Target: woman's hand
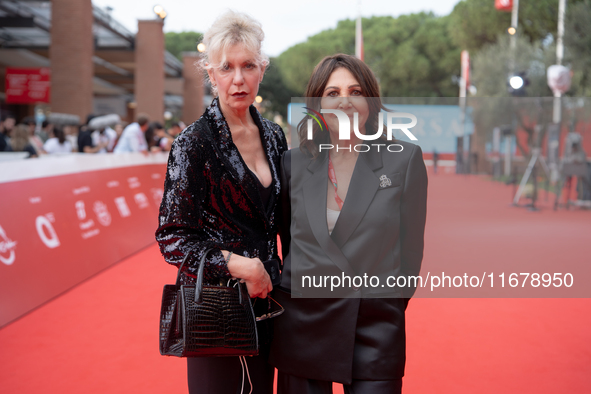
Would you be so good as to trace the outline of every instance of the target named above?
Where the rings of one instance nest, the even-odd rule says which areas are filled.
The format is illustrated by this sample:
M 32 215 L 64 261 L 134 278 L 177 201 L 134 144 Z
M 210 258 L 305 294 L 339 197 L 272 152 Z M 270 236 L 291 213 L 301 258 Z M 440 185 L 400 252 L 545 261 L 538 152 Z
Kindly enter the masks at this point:
M 246 284 L 250 297 L 253 298 L 257 297 L 266 298 L 268 293 L 272 291 L 273 287 L 270 278 L 261 261 L 259 258 L 249 258 L 234 254 L 233 253 L 228 263 L 228 270 L 233 277 L 242 279 Z M 223 254 L 227 258 L 228 252 L 224 251 Z

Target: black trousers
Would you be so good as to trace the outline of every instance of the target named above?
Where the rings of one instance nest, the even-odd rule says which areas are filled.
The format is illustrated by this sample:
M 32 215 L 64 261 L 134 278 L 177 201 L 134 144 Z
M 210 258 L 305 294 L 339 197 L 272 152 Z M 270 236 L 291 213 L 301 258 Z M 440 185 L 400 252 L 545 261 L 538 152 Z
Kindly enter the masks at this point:
M 205 357 L 203 358 L 187 358 L 188 385 L 190 394 L 239 394 L 241 393 L 248 394 L 251 388 L 246 370 L 244 373 L 244 387 L 242 387 L 243 375 L 241 364 L 238 357 Z M 248 367 L 248 373 L 252 383 L 252 394 L 273 394 L 273 390 L 274 368 L 267 362 L 269 349 L 268 346 L 262 346 L 258 356 L 252 357 L 244 357 Z
M 332 382 L 303 378 L 278 372 L 278 381 L 277 385 L 278 389 L 277 394 L 332 394 Z M 402 387 L 402 378 L 395 380 L 376 381 L 354 380 L 351 385 L 343 385 L 345 394 L 400 394 Z

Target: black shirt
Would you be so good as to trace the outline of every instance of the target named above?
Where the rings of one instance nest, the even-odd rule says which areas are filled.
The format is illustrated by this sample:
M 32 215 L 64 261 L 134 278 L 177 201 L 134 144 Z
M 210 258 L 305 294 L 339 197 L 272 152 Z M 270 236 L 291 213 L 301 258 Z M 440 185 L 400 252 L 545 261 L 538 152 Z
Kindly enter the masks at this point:
M 91 137 L 92 132 L 88 130 L 84 131 L 81 131 L 78 136 L 78 146 L 79 152 L 84 153 L 84 147 L 89 145 L 92 149 L 94 146 L 92 140 L 92 135 Z
M 262 201 L 265 208 L 269 208 L 268 207 L 272 192 L 272 188 L 273 182 L 267 187 L 264 187 L 254 172 L 249 169 L 248 168 L 249 171 L 252 175 L 257 185 L 258 190 Z

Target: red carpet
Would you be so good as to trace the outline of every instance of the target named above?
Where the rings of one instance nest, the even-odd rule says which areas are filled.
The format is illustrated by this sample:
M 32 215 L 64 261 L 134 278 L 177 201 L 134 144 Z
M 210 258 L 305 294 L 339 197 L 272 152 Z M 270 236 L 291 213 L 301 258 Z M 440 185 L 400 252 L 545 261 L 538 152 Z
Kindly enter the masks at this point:
M 163 262 L 157 248 L 153 245 L 85 282 L 65 294 L 0 330 L 0 393 L 159 393 L 186 393 L 185 360 L 160 356 L 158 352 L 158 316 L 162 285 L 174 281 L 175 270 Z M 591 393 L 591 299 L 414 299 L 409 306 L 407 324 L 407 371 L 404 383 L 404 393 L 554 393 Z M 575 259 L 587 264 L 591 255 L 591 211 L 544 211 L 534 213 L 510 206 L 512 189 L 480 178 L 445 175 L 430 177 L 428 222 L 425 257 L 425 267 L 434 259 L 460 259 L 493 263 L 498 259 L 527 258 L 543 266 L 560 266 L 560 260 Z

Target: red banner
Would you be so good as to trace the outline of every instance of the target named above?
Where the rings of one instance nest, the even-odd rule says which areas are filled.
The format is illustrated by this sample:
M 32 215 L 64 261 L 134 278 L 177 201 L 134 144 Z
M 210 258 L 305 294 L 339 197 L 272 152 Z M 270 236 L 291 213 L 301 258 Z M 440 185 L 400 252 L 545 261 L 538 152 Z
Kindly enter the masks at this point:
M 29 104 L 41 102 L 50 103 L 50 68 L 6 68 L 6 102 L 10 104 Z
M 122 259 L 155 242 L 154 233 L 158 225 L 158 210 L 163 191 L 165 164 L 161 163 L 113 168 L 11 182 L 1 183 L 2 207 L 0 211 L 0 326 L 4 325 Z M 42 165 L 41 159 L 37 164 Z
M 513 7 L 513 0 L 495 0 L 495 8 L 500 11 L 502 11 L 511 12 Z

